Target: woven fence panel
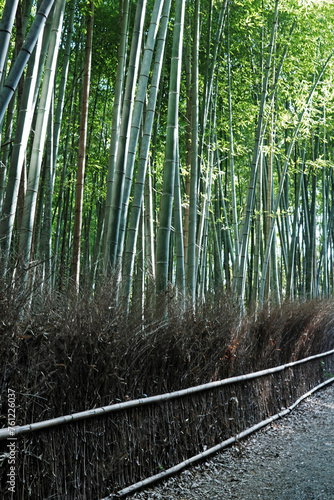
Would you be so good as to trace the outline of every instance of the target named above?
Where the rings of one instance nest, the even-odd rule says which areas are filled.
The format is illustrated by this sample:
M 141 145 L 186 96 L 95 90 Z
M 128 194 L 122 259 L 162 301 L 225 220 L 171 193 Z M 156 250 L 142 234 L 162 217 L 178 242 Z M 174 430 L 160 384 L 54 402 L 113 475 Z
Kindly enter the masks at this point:
M 88 500 L 102 498 L 127 486 L 175 465 L 229 438 L 291 405 L 302 395 L 334 373 L 334 355 L 325 358 L 313 360 L 276 373 L 167 401 L 133 408 L 24 435 L 17 437 L 17 480 L 15 498 Z M 6 467 L 2 469 L 1 498 L 12 498 L 6 484 Z M 6 441 L 0 443 L 4 453 Z

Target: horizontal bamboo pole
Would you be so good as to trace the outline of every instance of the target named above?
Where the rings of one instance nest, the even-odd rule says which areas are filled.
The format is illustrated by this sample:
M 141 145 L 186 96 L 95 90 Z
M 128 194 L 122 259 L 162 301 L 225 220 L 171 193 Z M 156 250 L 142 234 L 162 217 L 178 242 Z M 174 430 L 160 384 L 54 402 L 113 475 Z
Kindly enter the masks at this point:
M 148 486 L 158 481 L 166 478 L 177 473 L 192 464 L 212 455 L 217 452 L 244 438 L 274 421 L 285 416 L 289 413 L 301 402 L 313 393 L 327 385 L 334 382 L 334 377 L 320 384 L 302 396 L 292 405 L 288 408 L 251 427 L 235 436 L 228 439 L 219 444 L 204 451 L 160 473 L 145 479 L 123 489 L 116 494 L 112 494 L 102 499 L 103 500 L 110 500 L 114 498 L 119 498 L 124 497 L 140 489 Z
M 182 397 L 199 392 L 213 389 L 227 385 L 257 378 L 281 371 L 288 368 L 320 358 L 334 354 L 334 349 L 323 353 L 319 354 L 297 361 L 288 363 L 280 366 L 243 375 L 237 376 L 192 387 L 178 391 L 124 402 L 88 410 L 43 421 L 20 426 L 16 426 L 0 429 L 0 440 L 30 432 L 33 432 L 47 428 L 89 418 L 100 416 L 108 413 L 120 411 L 140 406 L 163 402 Z

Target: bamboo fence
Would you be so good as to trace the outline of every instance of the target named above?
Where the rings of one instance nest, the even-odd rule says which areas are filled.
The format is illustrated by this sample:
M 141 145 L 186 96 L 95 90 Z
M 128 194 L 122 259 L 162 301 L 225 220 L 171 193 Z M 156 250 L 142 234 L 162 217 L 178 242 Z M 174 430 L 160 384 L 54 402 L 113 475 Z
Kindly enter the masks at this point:
M 13 429 L 17 440 L 17 498 L 90 499 L 125 496 L 131 492 L 203 458 L 290 411 L 297 402 L 315 388 L 334 381 L 330 376 L 334 371 L 334 349 L 320 354 L 272 368 L 156 396 L 137 399 L 32 423 L 0 429 L 0 443 L 5 450 L 7 440 L 13 437 Z M 6 488 L 2 486 L 2 498 L 11 498 Z

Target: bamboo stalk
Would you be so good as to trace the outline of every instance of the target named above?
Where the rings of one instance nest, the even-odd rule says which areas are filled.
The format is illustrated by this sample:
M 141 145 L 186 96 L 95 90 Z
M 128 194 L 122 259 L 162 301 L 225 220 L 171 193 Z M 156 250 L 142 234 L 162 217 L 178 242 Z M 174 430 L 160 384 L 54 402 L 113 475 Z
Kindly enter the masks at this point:
M 7 107 L 17 87 L 19 81 L 22 75 L 29 58 L 32 53 L 38 38 L 54 3 L 54 0 L 44 0 L 40 8 L 37 13 L 26 39 L 20 51 L 5 83 L 0 96 L 0 126 L 4 118 Z
M 33 432 L 54 426 L 98 416 L 109 413 L 146 405 L 163 402 L 207 390 L 213 389 L 235 383 L 253 379 L 281 371 L 285 369 L 305 363 L 312 360 L 317 359 L 334 354 L 334 349 L 323 353 L 322 353 L 272 368 L 259 371 L 248 374 L 237 376 L 192 387 L 186 389 L 140 399 L 133 400 L 88 410 L 80 412 L 22 426 L 18 426 L 0 429 L 0 441 L 8 438 L 29 432 Z

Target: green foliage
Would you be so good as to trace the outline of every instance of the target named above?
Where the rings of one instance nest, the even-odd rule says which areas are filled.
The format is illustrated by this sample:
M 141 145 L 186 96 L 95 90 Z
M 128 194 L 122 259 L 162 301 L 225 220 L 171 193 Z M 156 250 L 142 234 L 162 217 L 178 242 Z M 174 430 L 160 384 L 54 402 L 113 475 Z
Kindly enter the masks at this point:
M 225 260 L 223 286 L 229 287 L 229 278 L 233 279 L 233 262 L 232 186 L 230 170 L 230 135 L 227 63 L 228 41 L 230 46 L 232 119 L 235 180 L 238 226 L 241 231 L 246 206 L 265 67 L 273 19 L 274 3 L 268 0 L 237 0 L 229 3 L 229 11 L 221 39 L 217 40 L 219 17 L 224 2 L 213 0 L 200 0 L 199 90 L 200 122 L 197 128 L 202 146 L 198 188 L 198 216 L 200 220 L 203 200 L 209 195 L 205 178 L 212 153 L 214 158 L 209 227 L 204 227 L 205 242 L 198 250 L 198 259 L 207 263 L 198 274 L 199 281 L 203 272 L 209 288 L 209 277 L 217 271 L 211 261 Z M 261 146 L 262 193 L 255 193 L 252 228 L 260 228 L 260 264 L 265 248 L 267 185 L 268 162 L 273 158 L 273 196 L 277 196 L 281 173 L 295 129 L 317 75 L 334 47 L 334 4 L 330 1 L 296 0 L 280 0 L 277 31 L 275 38 L 272 63 L 269 73 L 269 87 L 264 112 L 264 130 Z M 334 120 L 333 60 L 329 64 L 305 114 L 289 162 L 284 189 L 284 199 L 275 218 L 278 224 L 286 225 L 285 234 L 279 227 L 276 251 L 282 286 L 286 283 L 290 262 L 287 257 L 291 244 L 292 222 L 295 204 L 299 205 L 300 235 L 308 229 L 304 225 L 310 214 L 302 212 L 310 209 L 313 173 L 317 173 L 316 211 L 318 219 L 323 212 L 323 192 L 327 198 L 327 223 L 331 227 Z M 89 248 L 88 268 L 97 236 L 98 222 L 101 218 L 100 209 L 106 197 L 106 192 L 114 103 L 123 2 L 112 0 L 96 0 L 95 6 L 92 67 L 83 212 L 90 225 L 87 229 Z M 54 188 L 54 233 L 65 228 L 64 233 L 58 235 L 68 256 L 71 252 L 71 225 L 73 218 L 74 181 L 77 165 L 86 17 L 88 13 L 89 0 L 76 0 L 73 33 Z M 153 185 L 152 198 L 156 236 L 164 170 L 174 11 L 172 5 L 152 140 L 149 155 Z M 186 225 L 188 203 L 187 182 L 189 175 L 189 133 L 191 122 L 191 85 L 187 74 L 190 70 L 195 4 L 187 1 L 178 121 L 183 217 Z M 129 54 L 134 22 L 135 2 L 130 1 L 127 50 L 124 72 L 125 79 L 128 73 Z M 67 33 L 64 27 L 56 77 L 55 104 L 57 100 Z M 302 268 L 307 250 L 299 241 L 296 234 L 299 271 L 295 268 L 302 291 Z M 211 98 L 207 101 L 208 82 L 214 54 L 217 49 Z M 144 28 L 144 41 L 149 26 L 154 0 L 148 0 Z M 249 264 L 253 263 L 256 243 L 254 231 L 247 249 Z M 6 73 L 15 56 L 16 30 L 14 26 Z M 322 256 L 316 254 L 314 263 L 321 281 Z M 301 170 L 306 178 L 298 200 L 298 185 Z M 33 2 L 27 29 L 35 17 L 37 2 Z M 57 215 L 66 211 L 68 219 L 57 226 Z M 172 248 L 170 276 L 174 277 L 175 256 Z M 202 120 L 207 103 L 208 122 L 204 131 Z M 66 28 L 71 2 L 67 1 L 64 23 Z M 212 221 L 217 223 L 216 241 L 210 228 Z M 12 124 L 15 133 L 18 106 L 16 106 Z M 249 287 L 253 286 L 253 269 L 247 278 Z M 326 239 L 320 230 L 318 249 Z M 279 78 L 277 73 L 286 50 L 286 54 Z M 15 242 L 19 239 L 19 224 L 15 229 Z M 1 158 L 6 163 L 5 153 L 1 150 Z M 148 89 L 153 69 L 152 65 L 149 77 Z M 4 0 L 0 0 L 0 10 L 4 5 Z M 29 168 L 29 150 L 26 160 Z

